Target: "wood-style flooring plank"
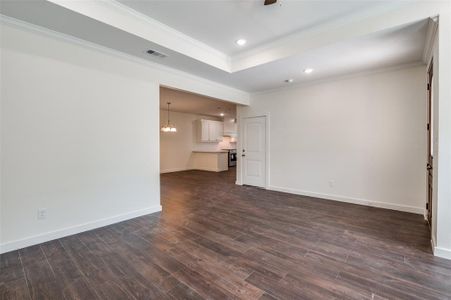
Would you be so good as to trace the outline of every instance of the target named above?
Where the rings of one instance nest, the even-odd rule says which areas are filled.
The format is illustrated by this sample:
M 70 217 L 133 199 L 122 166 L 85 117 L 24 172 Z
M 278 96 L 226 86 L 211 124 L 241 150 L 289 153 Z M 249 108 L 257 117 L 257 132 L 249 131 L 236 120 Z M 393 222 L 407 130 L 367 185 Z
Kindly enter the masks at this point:
M 235 185 L 234 169 L 228 172 L 213 173 L 200 171 L 188 171 L 161 175 L 161 195 L 163 211 L 101 228 L 0 255 L 0 299 L 216 299 L 259 299 L 263 300 L 286 299 L 451 299 L 451 261 L 434 257 L 431 252 L 429 231 L 422 216 L 408 213 L 325 200 Z
M 23 265 L 29 293 L 32 299 L 63 299 L 64 297 L 63 291 L 59 283 L 59 278 L 57 278 L 53 270 L 43 252 L 40 245 L 37 245 L 19 250 L 20 258 Z

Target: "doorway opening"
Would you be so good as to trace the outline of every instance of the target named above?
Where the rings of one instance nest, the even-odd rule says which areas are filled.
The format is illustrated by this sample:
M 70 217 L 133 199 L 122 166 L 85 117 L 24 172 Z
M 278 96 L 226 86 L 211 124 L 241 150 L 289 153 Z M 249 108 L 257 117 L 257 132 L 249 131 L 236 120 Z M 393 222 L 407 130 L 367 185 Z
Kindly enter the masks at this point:
M 236 176 L 238 132 L 237 105 L 230 102 L 168 87 L 160 86 L 160 171 L 163 187 L 164 179 L 169 177 L 188 178 L 190 174 L 197 174 L 202 171 L 205 179 L 211 176 L 224 178 L 228 182 L 235 184 Z M 162 190 L 162 204 L 164 201 L 164 190 Z

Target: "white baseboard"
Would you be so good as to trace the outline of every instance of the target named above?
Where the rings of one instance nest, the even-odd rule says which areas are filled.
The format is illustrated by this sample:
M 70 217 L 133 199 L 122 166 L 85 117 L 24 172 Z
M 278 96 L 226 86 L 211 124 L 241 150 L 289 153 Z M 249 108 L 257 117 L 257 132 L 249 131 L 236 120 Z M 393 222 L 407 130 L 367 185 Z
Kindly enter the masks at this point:
M 432 237 L 431 242 L 431 244 L 434 256 L 435 256 L 451 260 L 451 249 L 441 248 L 443 247 L 437 247 L 435 241 L 434 237 Z
M 52 240 L 72 235 L 86 231 L 102 227 L 148 214 L 154 213 L 162 210 L 162 206 L 149 207 L 144 209 L 137 210 L 114 216 L 77 225 L 56 230 L 29 237 L 0 244 L 0 254 L 38 244 Z
M 435 256 L 451 260 L 451 249 L 449 249 L 438 247 L 434 247 L 433 250 L 433 252 Z
M 170 173 L 174 172 L 187 171 L 192 169 L 189 168 L 172 168 L 168 169 L 160 170 L 160 174 L 165 173 Z
M 424 214 L 424 208 L 391 203 L 381 202 L 364 199 L 354 198 L 336 195 L 324 194 L 306 191 L 289 188 L 274 186 L 270 185 L 267 189 L 271 190 L 283 192 L 300 195 L 331 200 L 349 203 L 362 205 L 381 208 L 389 209 L 418 214 Z

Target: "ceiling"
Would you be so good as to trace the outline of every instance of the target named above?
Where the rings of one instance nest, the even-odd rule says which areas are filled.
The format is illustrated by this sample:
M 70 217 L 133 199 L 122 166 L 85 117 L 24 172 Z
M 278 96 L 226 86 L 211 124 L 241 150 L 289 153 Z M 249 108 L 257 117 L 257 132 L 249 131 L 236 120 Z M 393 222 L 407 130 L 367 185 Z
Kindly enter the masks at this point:
M 363 71 L 380 69 L 403 65 L 419 63 L 422 59 L 428 26 L 428 22 L 425 20 L 404 26 L 379 32 L 369 35 L 336 43 L 332 45 L 319 48 L 297 55 L 235 73 L 231 79 L 230 84 L 255 92 L 264 90 L 273 89 L 288 85 L 284 80 L 293 78 L 293 83 L 303 83 L 340 75 L 358 73 Z M 306 74 L 302 71 L 307 68 L 315 69 L 311 74 Z
M 429 20 L 420 20 L 395 27 L 386 25 L 384 13 L 402 5 L 415 5 L 408 1 L 298 1 L 282 0 L 281 5 L 263 6 L 261 1 L 197 1 L 193 0 L 173 1 L 140 0 L 98 1 L 28 0 L 19 1 L 5 0 L 0 3 L 2 14 L 103 46 L 152 62 L 183 71 L 248 92 L 257 92 L 286 86 L 285 80 L 291 78 L 297 83 L 309 82 L 329 77 L 408 64 L 421 63 L 429 24 Z M 146 53 L 149 48 L 167 54 L 166 58 L 153 57 Z M 235 43 L 236 38 L 246 38 L 248 42 L 245 47 L 239 48 Z M 301 71 L 306 68 L 314 68 L 314 73 L 307 75 Z M 364 26 L 373 19 L 371 26 Z M 375 26 L 377 20 L 383 25 Z
M 236 105 L 232 103 L 196 94 L 164 87 L 160 87 L 160 109 L 167 110 L 167 102 L 171 102 L 170 109 L 172 111 L 217 117 L 223 117 L 219 114 L 224 113 L 225 118 L 236 118 Z
M 345 1 L 280 0 L 274 5 L 264 6 L 262 1 L 241 1 L 219 0 L 211 1 L 167 0 L 117 0 L 121 3 L 147 16 L 165 24 L 214 48 L 228 55 L 232 55 L 244 50 L 249 49 L 288 35 L 295 32 L 301 31 L 350 14 L 361 13 L 394 1 L 349 0 Z M 245 47 L 239 47 L 234 41 L 244 37 L 247 41 Z

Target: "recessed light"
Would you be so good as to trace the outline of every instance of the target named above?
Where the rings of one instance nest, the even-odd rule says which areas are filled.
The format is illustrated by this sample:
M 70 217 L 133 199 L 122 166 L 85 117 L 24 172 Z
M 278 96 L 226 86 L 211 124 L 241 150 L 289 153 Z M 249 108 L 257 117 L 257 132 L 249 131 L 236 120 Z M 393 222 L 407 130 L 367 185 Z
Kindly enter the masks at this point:
M 313 69 L 311 68 L 306 68 L 305 70 L 304 68 L 304 73 L 309 74 L 313 72 Z
M 236 42 L 236 44 L 240 46 L 244 46 L 245 45 L 247 41 L 244 39 L 238 39 Z
M 220 113 L 220 116 L 223 117 L 224 115 L 224 113 Z
M 290 79 L 286 79 L 285 82 L 287 83 L 291 83 L 295 80 L 291 78 Z

